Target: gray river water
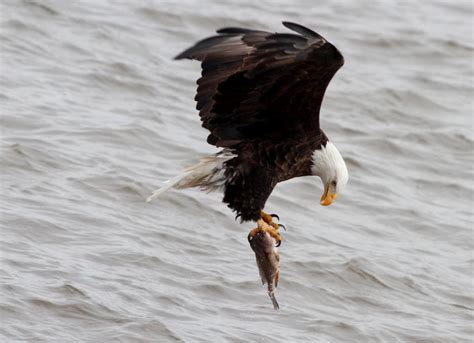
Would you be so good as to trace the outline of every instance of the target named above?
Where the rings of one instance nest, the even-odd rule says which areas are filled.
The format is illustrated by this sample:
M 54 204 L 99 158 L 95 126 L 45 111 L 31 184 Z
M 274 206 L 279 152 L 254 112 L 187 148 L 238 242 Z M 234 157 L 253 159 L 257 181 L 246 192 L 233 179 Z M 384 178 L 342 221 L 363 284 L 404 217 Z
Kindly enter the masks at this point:
M 469 1 L 247 1 L 51 1 L 2 0 L 1 4 L 0 59 L 1 160 L 0 341 L 100 342 L 470 342 L 473 337 L 473 73 L 473 3 Z M 277 295 L 281 310 L 275 312 L 259 280 L 254 256 L 245 238 L 253 224 L 238 224 L 217 193 L 206 194 L 197 190 L 171 191 L 150 204 L 144 201 L 151 191 L 205 154 L 218 151 L 207 144 L 194 103 L 195 81 L 200 73 L 198 62 L 171 60 L 177 53 L 223 26 L 243 26 L 283 32 L 282 20 L 299 22 L 319 32 L 340 49 L 346 61 L 328 88 L 321 115 L 322 127 L 346 159 L 351 177 L 345 191 L 331 207 L 318 206 L 322 188 L 319 178 L 301 178 L 278 185 L 267 203 L 267 211 L 277 213 L 287 228 L 281 250 L 282 273 Z

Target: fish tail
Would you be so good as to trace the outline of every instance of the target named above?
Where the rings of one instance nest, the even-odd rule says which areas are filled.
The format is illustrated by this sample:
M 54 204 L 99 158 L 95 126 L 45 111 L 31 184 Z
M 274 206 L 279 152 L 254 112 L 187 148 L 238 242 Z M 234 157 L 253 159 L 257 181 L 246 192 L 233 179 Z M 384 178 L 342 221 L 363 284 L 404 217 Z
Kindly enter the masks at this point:
M 279 305 L 274 294 L 273 290 L 269 290 L 268 293 L 269 296 L 271 300 L 275 310 L 280 310 Z

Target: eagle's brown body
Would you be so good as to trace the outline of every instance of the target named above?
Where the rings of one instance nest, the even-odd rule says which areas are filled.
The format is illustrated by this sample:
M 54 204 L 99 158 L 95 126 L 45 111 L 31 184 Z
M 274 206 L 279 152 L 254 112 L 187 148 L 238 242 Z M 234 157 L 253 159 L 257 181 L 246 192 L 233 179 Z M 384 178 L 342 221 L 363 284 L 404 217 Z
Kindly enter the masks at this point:
M 311 175 L 312 155 L 313 151 L 328 141 L 321 131 L 321 136 L 309 142 L 296 142 L 289 140 L 279 142 L 279 144 L 263 141 L 239 143 L 233 147 L 233 151 L 237 156 L 225 163 L 225 173 L 226 177 L 223 201 L 236 212 L 242 221 L 257 221 L 260 217 L 260 213 L 273 189 L 278 183 L 296 177 Z

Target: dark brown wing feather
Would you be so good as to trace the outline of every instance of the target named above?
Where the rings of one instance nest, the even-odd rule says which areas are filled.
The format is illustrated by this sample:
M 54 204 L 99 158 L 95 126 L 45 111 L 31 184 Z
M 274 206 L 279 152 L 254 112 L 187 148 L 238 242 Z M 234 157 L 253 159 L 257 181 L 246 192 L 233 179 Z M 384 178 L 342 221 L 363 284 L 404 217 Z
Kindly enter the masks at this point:
M 300 34 L 274 33 L 238 28 L 226 28 L 218 30 L 219 35 L 202 40 L 176 57 L 194 59 L 202 61 L 202 77 L 197 81 L 198 85 L 196 99 L 203 126 L 211 132 L 208 138 L 210 144 L 223 147 L 231 147 L 237 143 L 261 140 L 300 140 L 319 136 L 319 112 L 325 91 L 331 79 L 344 62 L 343 57 L 336 48 L 317 33 L 298 24 L 283 22 L 285 26 Z

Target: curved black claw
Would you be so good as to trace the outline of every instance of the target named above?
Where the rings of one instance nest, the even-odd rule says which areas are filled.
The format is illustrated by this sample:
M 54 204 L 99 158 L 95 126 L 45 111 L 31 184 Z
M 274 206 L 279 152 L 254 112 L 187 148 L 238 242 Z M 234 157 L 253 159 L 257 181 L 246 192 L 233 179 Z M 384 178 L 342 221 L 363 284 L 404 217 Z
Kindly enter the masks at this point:
M 273 218 L 276 218 L 279 222 L 280 219 L 278 215 L 276 214 L 271 214 L 269 215 Z
M 278 226 L 282 228 L 286 231 L 287 231 L 285 225 L 281 224 L 278 224 Z
M 281 244 L 281 240 L 278 240 L 275 246 L 275 247 L 279 247 Z

